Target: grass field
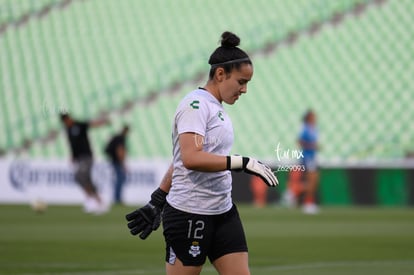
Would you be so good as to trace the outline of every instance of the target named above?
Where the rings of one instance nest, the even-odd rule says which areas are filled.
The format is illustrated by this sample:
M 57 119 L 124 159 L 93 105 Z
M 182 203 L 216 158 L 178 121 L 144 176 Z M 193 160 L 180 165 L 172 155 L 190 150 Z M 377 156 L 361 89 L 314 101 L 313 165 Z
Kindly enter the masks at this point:
M 256 275 L 265 274 L 377 274 L 414 274 L 414 208 L 323 208 L 321 214 L 316 216 L 305 216 L 298 210 L 270 207 L 259 209 L 243 205 L 238 207 L 244 223 L 249 246 L 251 272 Z M 164 245 L 160 228 L 144 241 L 130 235 L 123 216 L 134 208 L 128 207 L 114 207 L 109 214 L 101 216 L 92 216 L 84 214 L 80 207 L 52 206 L 43 214 L 37 214 L 26 205 L 1 205 L 0 210 L 0 274 L 164 274 Z M 209 263 L 204 266 L 202 274 L 217 274 Z

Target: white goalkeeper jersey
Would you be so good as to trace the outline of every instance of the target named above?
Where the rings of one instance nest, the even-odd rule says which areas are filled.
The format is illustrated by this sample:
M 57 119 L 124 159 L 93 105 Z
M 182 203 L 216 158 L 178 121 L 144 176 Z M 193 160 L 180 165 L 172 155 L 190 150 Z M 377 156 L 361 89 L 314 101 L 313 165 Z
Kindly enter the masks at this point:
M 231 193 L 232 185 L 231 171 L 209 172 L 202 172 L 186 169 L 182 163 L 178 138 L 181 133 L 196 133 L 204 137 L 203 147 L 203 151 L 224 156 L 229 155 L 234 139 L 232 123 L 229 116 L 226 113 L 221 103 L 212 95 L 207 91 L 200 88 L 193 91 L 183 98 L 176 111 L 173 123 L 172 135 L 173 147 L 173 164 L 174 168 L 171 188 L 166 199 L 170 205 L 179 210 L 196 214 L 207 215 L 221 214 L 231 209 L 232 205 Z M 195 138 L 193 142 L 198 142 Z

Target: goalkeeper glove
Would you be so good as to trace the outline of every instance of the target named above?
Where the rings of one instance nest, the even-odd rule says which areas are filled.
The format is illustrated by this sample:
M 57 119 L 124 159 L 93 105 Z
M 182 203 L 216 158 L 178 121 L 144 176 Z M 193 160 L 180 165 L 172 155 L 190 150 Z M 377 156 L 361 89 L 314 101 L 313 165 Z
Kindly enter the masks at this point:
M 126 218 L 128 222 L 128 227 L 132 235 L 136 235 L 140 233 L 139 237 L 144 240 L 155 230 L 160 226 L 161 220 L 161 213 L 165 203 L 166 199 L 167 193 L 159 188 L 152 193 L 150 202 L 146 205 L 141 208 L 134 211 L 126 215 Z
M 273 187 L 279 184 L 278 180 L 272 171 L 270 167 L 253 158 L 245 157 L 234 155 L 230 156 L 227 156 L 227 170 L 241 170 L 249 174 L 255 175 L 260 177 L 268 186 Z

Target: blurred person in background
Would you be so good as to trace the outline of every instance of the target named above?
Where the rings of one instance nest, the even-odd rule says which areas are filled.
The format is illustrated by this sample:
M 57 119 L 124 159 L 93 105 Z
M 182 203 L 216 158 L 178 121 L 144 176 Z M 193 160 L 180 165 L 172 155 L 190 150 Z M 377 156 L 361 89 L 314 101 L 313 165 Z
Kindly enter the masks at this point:
M 84 212 L 89 213 L 100 214 L 104 213 L 108 210 L 108 206 L 99 195 L 96 187 L 92 180 L 91 171 L 93 164 L 93 154 L 88 135 L 88 130 L 91 128 L 100 127 L 109 124 L 109 121 L 105 118 L 92 121 L 78 121 L 72 118 L 69 113 L 60 113 L 60 117 L 66 132 L 71 151 L 71 155 L 75 170 L 74 176 L 75 180 L 80 186 L 86 195 L 86 199 L 84 203 Z
M 199 275 L 207 257 L 220 274 L 231 274 L 246 275 L 250 274 L 248 263 L 248 250 L 243 227 L 237 208 L 231 198 L 232 182 L 231 170 L 241 171 L 261 177 L 268 186 L 276 186 L 279 182 L 269 167 L 252 158 L 233 155 L 229 155 L 234 139 L 232 123 L 223 106 L 223 102 L 232 105 L 247 91 L 247 85 L 253 74 L 253 65 L 247 54 L 238 47 L 240 38 L 231 32 L 224 32 L 221 37 L 221 45 L 212 53 L 208 62 L 211 66 L 208 81 L 204 86 L 196 89 L 183 98 L 176 110 L 172 129 L 173 151 L 173 161 L 157 190 L 152 193 L 150 203 L 126 215 L 131 233 L 145 240 L 151 232 L 159 227 L 162 214 L 166 251 L 166 274 L 171 275 Z
M 309 214 L 317 214 L 319 211 L 318 207 L 316 203 L 316 196 L 319 180 L 319 174 L 316 156 L 317 152 L 319 148 L 318 143 L 318 131 L 316 125 L 316 115 L 313 110 L 308 110 L 303 117 L 303 126 L 298 139 L 298 143 L 302 149 L 303 155 L 301 162 L 304 168 L 303 177 L 303 183 L 304 181 L 303 190 L 303 209 L 304 213 Z
M 250 185 L 253 197 L 253 205 L 258 208 L 261 208 L 266 206 L 267 202 L 267 193 L 268 189 L 266 185 L 264 184 L 262 179 L 259 177 L 251 175 L 250 180 Z
M 316 201 L 316 196 L 319 180 L 319 175 L 316 154 L 319 147 L 318 144 L 318 132 L 316 126 L 316 115 L 312 110 L 308 110 L 303 117 L 303 125 L 298 138 L 298 142 L 301 149 L 302 157 L 301 155 L 299 166 L 300 169 L 292 169 L 289 173 L 286 190 L 283 195 L 282 201 L 286 206 L 291 207 L 302 206 L 303 213 L 310 214 L 317 214 L 319 211 Z
M 115 204 L 122 204 L 122 193 L 123 187 L 126 181 L 127 172 L 126 165 L 127 147 L 126 140 L 129 130 L 129 126 L 125 125 L 121 131 L 121 132 L 111 137 L 105 148 L 105 152 L 110 159 L 115 175 L 114 180 L 114 195 L 113 199 Z

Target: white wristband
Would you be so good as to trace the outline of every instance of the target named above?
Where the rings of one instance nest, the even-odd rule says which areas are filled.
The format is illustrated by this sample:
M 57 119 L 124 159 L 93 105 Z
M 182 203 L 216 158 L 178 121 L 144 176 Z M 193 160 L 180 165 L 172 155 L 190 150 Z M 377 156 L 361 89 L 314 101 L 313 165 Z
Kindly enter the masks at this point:
M 230 156 L 230 169 L 233 170 L 239 169 L 243 169 L 243 157 L 241 156 L 234 155 Z

